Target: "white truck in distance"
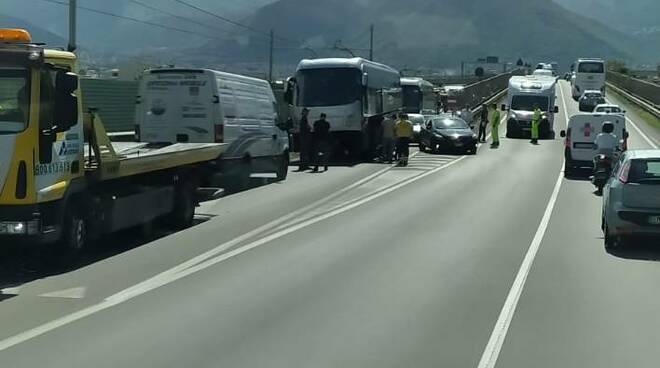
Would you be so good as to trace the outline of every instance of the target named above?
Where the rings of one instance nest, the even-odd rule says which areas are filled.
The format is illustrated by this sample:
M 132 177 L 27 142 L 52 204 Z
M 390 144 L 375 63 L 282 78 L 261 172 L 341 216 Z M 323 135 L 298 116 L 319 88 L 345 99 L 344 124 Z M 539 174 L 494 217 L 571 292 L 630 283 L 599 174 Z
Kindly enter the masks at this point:
M 531 121 L 535 104 L 537 103 L 542 112 L 542 116 L 539 128 L 539 138 L 554 139 L 555 135 L 554 126 L 554 114 L 559 113 L 559 108 L 555 106 L 556 92 L 556 78 L 551 76 L 515 76 L 510 79 L 507 98 L 507 105 L 503 105 L 502 110 L 507 110 L 507 138 L 520 138 L 531 134 Z
M 136 111 L 136 133 L 141 141 L 153 143 L 179 143 L 183 142 L 202 143 L 227 143 L 228 147 L 221 157 L 217 183 L 230 190 L 239 190 L 247 186 L 252 173 L 274 173 L 279 181 L 287 177 L 289 158 L 288 134 L 278 123 L 277 103 L 270 85 L 267 81 L 249 77 L 206 69 L 153 69 L 145 72 L 141 79 Z
M 604 97 L 605 93 L 605 61 L 601 59 L 578 59 L 574 65 L 574 77 L 571 81 L 573 99 L 577 101 L 586 90 L 600 90 Z
M 401 110 L 402 106 L 400 75 L 398 71 L 388 66 L 359 58 L 328 58 L 326 59 L 303 60 L 299 63 L 295 76 L 289 79 L 285 99 L 293 108 L 294 130 L 294 140 L 297 140 L 298 126 L 302 110 L 306 108 L 310 110 L 309 119 L 311 125 L 322 112 L 326 114 L 331 127 L 330 131 L 335 147 L 335 152 L 340 152 L 353 157 L 359 157 L 375 150 L 380 138 L 378 123 L 386 114 Z

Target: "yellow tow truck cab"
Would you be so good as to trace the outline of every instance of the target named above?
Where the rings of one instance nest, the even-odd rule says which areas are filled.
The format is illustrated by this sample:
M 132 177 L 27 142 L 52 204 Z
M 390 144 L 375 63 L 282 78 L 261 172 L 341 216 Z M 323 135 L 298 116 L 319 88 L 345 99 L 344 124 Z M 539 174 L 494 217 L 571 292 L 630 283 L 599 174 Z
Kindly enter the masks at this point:
M 51 49 L 32 43 L 28 31 L 17 29 L 0 29 L 0 245 L 12 243 L 58 243 L 74 251 L 80 250 L 91 240 L 108 233 L 131 227 L 150 224 L 162 219 L 174 227 L 188 226 L 192 223 L 196 201 L 196 190 L 224 150 L 225 144 L 178 144 L 158 145 L 143 143 L 111 143 L 96 111 L 83 112 L 76 66 L 76 57 L 73 53 Z

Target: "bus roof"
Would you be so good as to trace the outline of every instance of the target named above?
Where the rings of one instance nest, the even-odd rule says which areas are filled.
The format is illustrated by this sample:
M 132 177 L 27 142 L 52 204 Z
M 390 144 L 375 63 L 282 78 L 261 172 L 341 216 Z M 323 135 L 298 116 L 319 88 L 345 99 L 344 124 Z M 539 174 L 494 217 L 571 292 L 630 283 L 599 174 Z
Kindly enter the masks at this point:
M 383 71 L 391 72 L 399 74 L 397 70 L 386 65 L 374 62 L 361 58 L 323 58 L 321 59 L 304 59 L 300 61 L 297 70 L 331 68 L 354 68 L 363 70 L 365 66 L 372 69 L 379 69 Z
M 577 63 L 588 62 L 595 62 L 604 63 L 604 60 L 599 58 L 579 58 L 577 61 Z

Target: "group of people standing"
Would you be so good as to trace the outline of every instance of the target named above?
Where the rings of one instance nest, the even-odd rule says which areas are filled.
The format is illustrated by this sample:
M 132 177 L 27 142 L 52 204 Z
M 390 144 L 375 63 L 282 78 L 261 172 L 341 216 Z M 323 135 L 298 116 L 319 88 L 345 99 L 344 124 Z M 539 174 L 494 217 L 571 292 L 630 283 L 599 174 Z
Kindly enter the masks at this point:
M 319 172 L 319 167 L 323 165 L 324 171 L 328 171 L 329 158 L 332 148 L 330 137 L 330 126 L 325 113 L 321 113 L 318 120 L 311 125 L 308 120 L 309 110 L 306 108 L 302 110 L 299 129 L 300 147 L 300 160 L 298 171 L 304 171 L 309 169 L 310 165 L 314 165 L 313 172 Z
M 499 147 L 499 126 L 501 122 L 501 116 L 496 104 L 492 104 L 489 106 L 483 103 L 480 113 L 479 120 L 479 127 L 478 131 L 477 140 L 481 143 L 486 143 L 486 137 L 487 127 L 489 123 L 491 126 L 491 130 L 492 142 L 491 147 L 495 148 Z

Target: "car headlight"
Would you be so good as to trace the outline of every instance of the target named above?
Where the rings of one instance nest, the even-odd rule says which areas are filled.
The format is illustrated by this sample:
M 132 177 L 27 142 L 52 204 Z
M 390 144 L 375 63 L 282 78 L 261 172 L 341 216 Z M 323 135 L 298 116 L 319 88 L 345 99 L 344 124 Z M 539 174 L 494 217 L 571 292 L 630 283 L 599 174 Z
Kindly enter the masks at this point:
M 0 234 L 5 233 L 3 234 L 16 235 L 22 235 L 27 233 L 27 224 L 24 222 L 0 222 Z

